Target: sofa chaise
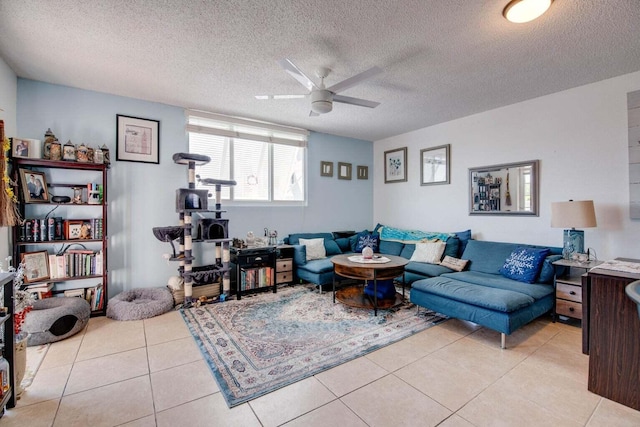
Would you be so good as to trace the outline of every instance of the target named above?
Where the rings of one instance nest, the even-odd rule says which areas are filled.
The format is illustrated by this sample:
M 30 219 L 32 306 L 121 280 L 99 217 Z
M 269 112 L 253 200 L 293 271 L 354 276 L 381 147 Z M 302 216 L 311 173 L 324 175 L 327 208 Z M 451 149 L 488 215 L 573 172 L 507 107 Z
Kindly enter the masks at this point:
M 461 256 L 462 260 L 468 260 L 468 265 L 465 271 L 449 271 L 434 277 L 422 279 L 414 282 L 410 291 L 410 301 L 419 306 L 425 307 L 450 317 L 471 321 L 501 333 L 501 347 L 506 349 L 506 336 L 519 328 L 552 309 L 555 298 L 553 281 L 554 277 L 554 267 L 551 262 L 561 258 L 562 248 L 511 243 L 470 240 Z M 533 254 L 537 254 L 537 264 L 531 261 Z

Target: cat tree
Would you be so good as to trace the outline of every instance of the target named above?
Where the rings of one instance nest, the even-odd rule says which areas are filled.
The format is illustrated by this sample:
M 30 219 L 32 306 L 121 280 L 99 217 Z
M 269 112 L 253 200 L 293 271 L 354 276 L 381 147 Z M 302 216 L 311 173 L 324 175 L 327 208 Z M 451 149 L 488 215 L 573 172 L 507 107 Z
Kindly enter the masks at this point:
M 229 248 L 231 240 L 228 235 L 228 219 L 222 219 L 221 200 L 221 190 L 223 186 L 233 186 L 237 183 L 232 180 L 202 179 L 195 175 L 195 167 L 209 163 L 210 157 L 203 155 L 188 153 L 175 153 L 173 157 L 174 163 L 188 165 L 188 188 L 181 188 L 176 190 L 176 211 L 179 215 L 179 226 L 153 227 L 153 234 L 160 240 L 171 244 L 174 253 L 168 259 L 179 262 L 178 271 L 184 282 L 184 303 L 186 307 L 193 303 L 193 284 L 218 283 L 222 286 L 221 293 L 228 295 L 230 291 L 229 261 L 230 257 Z M 192 227 L 194 213 L 201 217 L 196 220 L 197 241 L 215 245 L 215 264 L 194 267 Z M 201 185 L 215 186 L 215 209 L 209 211 L 208 206 L 209 190 L 196 190 L 196 178 Z M 203 212 L 214 213 L 215 218 L 207 218 L 202 215 Z M 179 240 L 179 247 L 177 253 L 173 244 L 173 240 Z

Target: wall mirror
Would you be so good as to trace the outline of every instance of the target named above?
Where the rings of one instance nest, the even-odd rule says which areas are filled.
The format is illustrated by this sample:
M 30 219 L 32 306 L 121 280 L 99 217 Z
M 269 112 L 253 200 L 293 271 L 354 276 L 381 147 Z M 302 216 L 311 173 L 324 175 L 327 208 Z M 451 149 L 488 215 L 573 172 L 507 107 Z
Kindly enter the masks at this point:
M 538 216 L 538 172 L 539 160 L 525 162 L 505 164 L 473 168 L 469 168 L 470 190 L 470 215 L 519 215 Z

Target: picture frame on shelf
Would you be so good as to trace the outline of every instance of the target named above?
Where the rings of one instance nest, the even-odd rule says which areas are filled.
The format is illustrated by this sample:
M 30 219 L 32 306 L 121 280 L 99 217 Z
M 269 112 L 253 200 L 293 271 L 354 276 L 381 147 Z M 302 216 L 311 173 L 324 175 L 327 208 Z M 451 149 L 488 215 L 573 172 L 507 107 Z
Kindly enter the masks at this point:
M 352 178 L 352 163 L 338 162 L 338 179 L 345 180 L 351 180 Z
M 77 240 L 81 239 L 82 232 L 82 228 L 85 221 L 83 220 L 65 220 L 64 225 L 65 233 L 64 233 L 66 240 Z
M 50 201 L 48 191 L 48 186 L 44 172 L 36 171 L 28 169 L 21 169 L 19 171 L 25 203 L 47 203 Z
M 321 161 L 321 173 L 320 175 L 324 177 L 333 177 L 333 162 L 325 161 Z
M 368 166 L 357 166 L 357 179 L 367 180 L 368 178 Z
M 421 186 L 431 185 L 450 184 L 450 144 L 449 144 L 423 149 L 420 151 L 421 179 Z
M 117 134 L 116 157 L 117 161 L 126 161 L 159 164 L 159 144 L 160 140 L 159 131 L 159 121 L 122 115 L 117 115 Z
M 48 253 L 45 249 L 44 251 L 26 252 L 21 255 L 21 261 L 24 265 L 24 282 L 29 283 L 41 281 L 49 279 L 49 272 Z
M 397 149 L 384 151 L 384 165 L 385 183 L 407 182 L 407 147 Z
M 31 152 L 30 141 L 26 139 L 16 138 L 11 138 L 12 156 L 22 158 L 28 158 Z

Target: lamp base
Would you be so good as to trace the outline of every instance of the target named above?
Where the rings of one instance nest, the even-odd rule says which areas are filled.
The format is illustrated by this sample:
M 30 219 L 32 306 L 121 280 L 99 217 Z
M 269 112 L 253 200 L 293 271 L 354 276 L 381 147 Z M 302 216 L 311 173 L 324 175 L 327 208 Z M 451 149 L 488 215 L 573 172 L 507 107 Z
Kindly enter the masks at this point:
M 563 233 L 563 258 L 568 259 L 572 259 L 572 255 L 575 253 L 584 253 L 584 230 L 565 229 Z

